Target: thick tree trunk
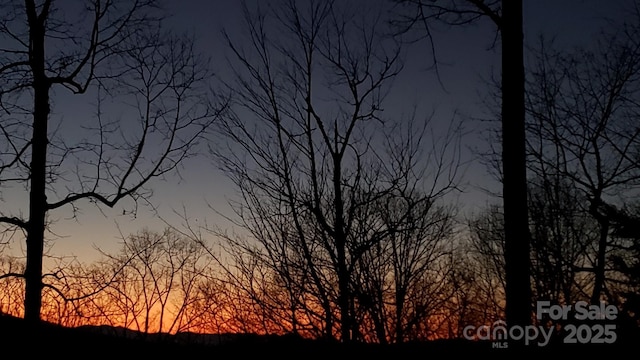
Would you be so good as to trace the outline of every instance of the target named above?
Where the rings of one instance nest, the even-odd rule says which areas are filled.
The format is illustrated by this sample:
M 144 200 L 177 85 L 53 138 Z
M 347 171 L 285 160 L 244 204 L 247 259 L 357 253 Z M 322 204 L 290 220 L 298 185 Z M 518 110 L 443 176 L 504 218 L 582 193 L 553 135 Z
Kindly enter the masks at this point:
M 526 167 L 525 128 L 523 38 L 522 9 L 522 0 L 502 0 L 502 110 L 503 190 L 505 233 L 506 295 L 506 318 L 508 326 L 531 324 L 531 315 L 530 260 L 529 255 L 530 237 L 528 225 Z
M 43 247 L 44 243 L 45 221 L 47 209 L 46 186 L 46 159 L 48 140 L 49 93 L 50 83 L 45 73 L 45 48 L 44 44 L 45 36 L 44 22 L 35 15 L 35 8 L 27 6 L 29 14 L 30 42 L 30 64 L 33 75 L 33 92 L 34 99 L 30 173 L 29 216 L 26 241 L 27 253 L 25 273 L 25 281 L 24 318 L 30 324 L 37 324 L 40 320 L 42 281 Z

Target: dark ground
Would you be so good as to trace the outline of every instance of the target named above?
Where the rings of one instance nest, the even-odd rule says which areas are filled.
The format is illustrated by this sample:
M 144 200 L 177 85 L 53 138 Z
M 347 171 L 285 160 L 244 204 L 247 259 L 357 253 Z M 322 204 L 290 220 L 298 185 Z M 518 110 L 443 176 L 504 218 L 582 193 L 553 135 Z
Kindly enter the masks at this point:
M 150 358 L 163 359 L 176 358 L 221 359 L 232 358 L 236 359 L 253 358 L 265 359 L 274 356 L 280 359 L 316 359 L 323 358 L 334 360 L 350 358 L 357 359 L 375 358 L 402 359 L 432 359 L 470 357 L 477 359 L 492 358 L 517 359 L 518 356 L 546 356 L 553 358 L 560 356 L 576 359 L 588 359 L 603 356 L 608 357 L 626 353 L 635 358 L 640 348 L 640 337 L 623 338 L 615 344 L 601 345 L 563 345 L 539 347 L 534 345 L 521 349 L 494 349 L 491 342 L 480 341 L 450 340 L 384 346 L 372 344 L 344 344 L 296 338 L 291 336 L 274 336 L 270 337 L 250 335 L 239 336 L 233 340 L 217 345 L 177 344 L 174 337 L 166 336 L 162 339 L 135 340 L 101 333 L 94 328 L 66 328 L 44 323 L 38 330 L 28 329 L 21 319 L 0 315 L 0 342 L 3 346 L 0 358 L 5 358 L 10 352 L 23 358 L 23 350 L 34 356 L 45 356 L 66 359 L 108 358 L 125 359 L 146 359 Z

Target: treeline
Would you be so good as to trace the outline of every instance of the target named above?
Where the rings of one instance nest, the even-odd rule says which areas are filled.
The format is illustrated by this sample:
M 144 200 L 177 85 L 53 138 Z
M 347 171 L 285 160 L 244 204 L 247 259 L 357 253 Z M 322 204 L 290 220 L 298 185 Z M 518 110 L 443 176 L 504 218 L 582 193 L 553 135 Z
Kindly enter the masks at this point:
M 213 253 L 201 240 L 167 227 L 162 233 L 144 230 L 125 239 L 121 251 L 93 264 L 64 263 L 45 277 L 47 286 L 43 294 L 42 319 L 65 326 L 106 325 L 150 333 L 162 332 L 171 334 L 190 332 L 218 334 L 235 333 L 280 334 L 294 333 L 311 338 L 339 338 L 340 318 L 333 315 L 330 327 L 335 333 L 327 334 L 327 315 L 311 282 L 295 272 L 294 261 L 289 262 L 289 269 L 280 261 L 270 258 L 266 249 L 250 241 L 230 243 L 230 251 Z M 453 232 L 451 224 L 432 222 L 431 233 L 409 238 L 389 237 L 363 256 L 367 260 L 354 271 L 352 310 L 356 340 L 385 343 L 442 338 L 462 338 L 465 325 L 489 325 L 504 318 L 504 288 L 502 220 L 499 208 L 495 207 L 470 221 L 470 237 Z M 587 259 L 597 257 L 593 245 L 597 243 L 598 232 L 593 223 L 584 222 L 584 217 L 560 227 L 550 226 L 548 218 L 532 216 L 534 238 L 532 256 L 535 300 L 549 300 L 554 304 L 573 304 L 578 301 L 589 301 L 592 296 L 594 279 L 592 266 Z M 637 239 L 625 237 L 625 232 L 637 233 L 640 221 L 619 215 L 609 241 L 631 247 L 611 249 L 602 300 L 620 307 L 620 331 L 637 321 L 638 252 Z M 24 303 L 24 283 L 18 278 L 7 277 L 1 280 L 1 313 L 22 316 Z M 547 234 L 573 227 L 583 235 L 563 244 Z M 19 274 L 22 264 L 5 256 L 3 266 Z M 338 312 L 334 289 L 328 311 Z M 532 200 L 532 208 L 541 205 Z M 282 275 L 287 270 L 289 281 Z

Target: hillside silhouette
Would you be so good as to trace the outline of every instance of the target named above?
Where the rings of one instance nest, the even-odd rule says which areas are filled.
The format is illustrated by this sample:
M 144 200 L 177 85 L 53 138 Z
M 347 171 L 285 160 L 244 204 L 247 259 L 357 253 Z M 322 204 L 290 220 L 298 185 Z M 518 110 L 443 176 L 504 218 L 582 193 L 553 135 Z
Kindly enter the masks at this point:
M 67 359 L 84 358 L 98 355 L 102 358 L 116 357 L 122 359 L 142 357 L 149 358 L 157 356 L 164 358 L 198 356 L 206 355 L 214 358 L 232 356 L 240 358 L 275 356 L 281 358 L 332 357 L 385 358 L 448 358 L 452 356 L 508 358 L 519 355 L 549 355 L 569 353 L 575 358 L 580 357 L 608 356 L 637 349 L 637 344 L 640 337 L 626 338 L 616 344 L 604 345 L 551 345 L 543 347 L 531 346 L 521 349 L 493 349 L 491 342 L 469 341 L 460 339 L 414 342 L 387 345 L 358 343 L 347 344 L 331 341 L 305 339 L 292 335 L 220 334 L 198 334 L 194 333 L 172 334 L 146 334 L 118 327 L 100 326 L 85 326 L 73 328 L 43 322 L 38 330 L 39 346 L 25 348 L 30 355 L 39 356 L 57 354 Z M 4 344 L 22 344 L 25 338 L 32 336 L 34 330 L 29 328 L 23 319 L 6 315 L 0 315 L 0 334 Z

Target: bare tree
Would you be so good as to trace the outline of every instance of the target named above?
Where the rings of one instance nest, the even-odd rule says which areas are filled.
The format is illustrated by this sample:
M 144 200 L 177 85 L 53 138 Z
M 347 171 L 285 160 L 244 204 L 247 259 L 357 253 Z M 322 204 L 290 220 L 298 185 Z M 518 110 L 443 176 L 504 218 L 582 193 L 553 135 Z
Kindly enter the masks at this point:
M 249 46 L 245 49 L 234 38 L 228 37 L 235 73 L 235 81 L 229 84 L 236 107 L 219 123 L 220 145 L 212 150 L 219 165 L 239 189 L 241 199 L 233 204 L 236 225 L 248 232 L 248 239 L 241 247 L 249 250 L 247 266 L 259 260 L 259 267 L 248 267 L 250 273 L 266 265 L 273 275 L 267 279 L 273 284 L 287 289 L 279 300 L 286 304 L 279 312 L 288 314 L 291 329 L 319 326 L 323 336 L 349 341 L 359 337 L 357 304 L 363 291 L 356 278 L 356 268 L 382 243 L 389 232 L 374 209 L 385 197 L 394 193 L 409 196 L 413 182 L 412 176 L 421 146 L 430 146 L 421 138 L 409 138 L 391 153 L 380 151 L 385 139 L 403 131 L 394 120 L 382 116 L 384 101 L 391 82 L 401 69 L 399 44 L 383 33 L 388 32 L 379 9 L 370 7 L 365 11 L 354 3 L 314 1 L 303 4 L 293 1 L 282 1 L 263 11 L 245 10 Z M 442 175 L 434 184 L 427 183 L 418 202 L 426 204 L 436 200 L 428 196 L 453 190 L 457 166 L 446 161 L 432 170 Z M 414 206 L 398 207 L 398 218 L 406 222 Z M 427 212 L 426 205 L 415 205 Z
M 610 257 L 613 270 L 618 273 L 611 282 L 610 291 L 612 302 L 618 305 L 621 311 L 618 317 L 620 341 L 634 342 L 640 332 L 640 237 L 640 222 L 638 202 L 634 203 L 615 213 L 612 220 L 613 224 L 612 236 L 626 240 L 618 242 L 619 248 Z
M 502 63 L 501 86 L 501 163 L 504 211 L 506 292 L 506 317 L 509 324 L 525 326 L 531 322 L 531 291 L 529 254 L 530 236 L 528 225 L 525 125 L 525 81 L 522 6 L 522 0 L 456 0 L 434 1 L 412 0 L 393 0 L 403 6 L 396 22 L 401 33 L 417 29 L 430 41 L 436 67 L 437 59 L 433 45 L 431 27 L 438 22 L 453 26 L 465 25 L 484 18 L 494 24 L 499 34 Z
M 24 308 L 24 281 L 16 281 L 24 271 L 24 264 L 14 257 L 4 255 L 0 257 L 0 263 L 3 274 L 0 278 L 0 314 L 15 316 L 19 316 L 23 314 Z
M 530 192 L 529 201 L 529 209 L 532 238 L 531 250 L 533 286 L 537 300 L 545 300 L 560 304 L 572 304 L 580 300 L 590 299 L 587 294 L 591 281 L 579 270 L 589 266 L 591 248 L 597 243 L 598 229 L 582 205 L 587 202 L 583 194 L 564 178 L 556 175 L 550 177 L 547 173 L 544 178 L 531 177 L 529 181 Z
M 455 247 L 456 204 L 447 196 L 458 188 L 456 172 L 460 169 L 459 159 L 449 157 L 456 154 L 460 132 L 454 126 L 447 135 L 429 143 L 425 126 L 422 130 L 409 126 L 404 135 L 400 129 L 393 132 L 397 135 L 389 138 L 388 157 L 396 170 L 404 175 L 397 186 L 388 191 L 369 207 L 358 213 L 360 225 L 371 227 L 371 223 L 377 225 L 382 239 L 361 257 L 355 269 L 354 280 L 356 284 L 354 298 L 368 320 L 361 327 L 373 329 L 376 341 L 383 343 L 390 341 L 398 343 L 430 336 L 432 331 L 430 317 L 446 306 L 451 290 L 448 283 L 451 269 L 449 260 Z M 366 237 L 371 229 L 357 229 L 356 233 Z
M 581 208 L 597 225 L 598 235 L 593 247 L 584 255 L 589 256 L 588 264 L 577 269 L 592 274 L 593 278 L 590 288 L 590 301 L 597 304 L 607 295 L 606 282 L 609 269 L 607 256 L 616 244 L 611 236 L 612 222 L 616 209 L 624 207 L 628 197 L 636 194 L 640 184 L 640 167 L 637 159 L 640 130 L 637 121 L 640 111 L 637 100 L 640 93 L 640 46 L 637 19 L 602 35 L 595 47 L 576 49 L 569 51 L 554 51 L 552 45 L 543 42 L 536 55 L 537 60 L 528 85 L 527 106 L 531 116 L 529 125 L 531 162 L 531 170 L 548 180 L 559 178 L 578 189 Z
M 113 317 L 119 318 L 121 326 L 147 333 L 151 332 L 168 333 L 182 332 L 193 328 L 198 320 L 192 308 L 202 294 L 199 286 L 207 280 L 207 275 L 211 259 L 206 259 L 204 249 L 190 239 L 167 227 L 162 233 L 144 230 L 123 239 L 123 248 L 119 254 L 109 255 L 110 261 L 109 265 L 117 275 L 108 284 L 96 297 L 110 299 L 106 302 L 120 309 L 114 312 Z
M 501 319 L 505 311 L 504 294 L 506 283 L 504 271 L 504 218 L 502 206 L 491 205 L 484 212 L 474 216 L 469 221 L 470 237 L 468 247 L 471 274 L 462 274 L 470 277 L 474 284 L 470 295 L 476 295 L 470 301 L 469 308 L 480 312 L 481 314 L 470 314 L 471 318 L 493 321 Z M 478 306 L 478 302 L 485 305 Z
M 580 269 L 588 263 L 590 250 L 593 244 L 597 242 L 597 228 L 582 207 L 581 203 L 584 199 L 578 191 L 569 184 L 558 179 L 554 182 L 551 178 L 542 179 L 534 177 L 529 180 L 529 213 L 532 238 L 531 246 L 532 284 L 536 299 L 549 301 L 559 304 L 571 304 L 576 301 L 588 299 L 587 291 L 591 280 L 581 275 Z M 468 262 L 463 263 L 470 268 L 460 274 L 462 285 L 467 286 L 471 296 L 466 304 L 468 320 L 477 324 L 499 320 L 504 312 L 504 291 L 505 287 L 504 266 L 504 230 L 503 207 L 494 204 L 469 220 L 470 235 L 468 247 Z M 466 285 L 468 281 L 473 282 L 472 286 Z
M 28 0 L 21 4 L 13 1 L 0 2 L 2 47 L 0 51 L 0 102 L 3 112 L 0 122 L 3 137 L 0 172 L 2 186 L 14 191 L 23 186 L 29 194 L 27 216 L 20 212 L 3 210 L 0 220 L 7 228 L 19 230 L 26 235 L 26 266 L 24 277 L 26 282 L 25 319 L 36 324 L 40 317 L 45 232 L 51 220 L 46 216 L 53 210 L 66 207 L 74 210 L 81 200 L 112 207 L 126 197 L 135 201 L 148 200 L 150 180 L 174 172 L 183 159 L 190 156 L 199 137 L 215 117 L 204 96 L 208 77 L 207 61 L 196 54 L 192 41 L 163 31 L 159 2 L 152 0 L 122 1 L 89 1 L 75 7 L 53 0 Z M 60 92 L 96 96 L 96 113 L 76 125 L 55 116 Z M 108 106 L 120 106 L 121 112 L 108 115 Z
M 206 324 L 202 318 L 208 315 L 223 304 L 217 293 L 223 290 L 214 278 L 215 272 L 211 266 L 212 259 L 207 257 L 203 247 L 171 228 L 166 228 L 161 234 L 146 229 L 124 238 L 121 251 L 115 254 L 104 254 L 103 258 L 89 264 L 79 262 L 74 258 L 61 257 L 50 273 L 44 274 L 46 281 L 43 291 L 42 320 L 69 327 L 92 325 L 109 325 L 114 335 L 160 333 L 160 335 L 210 330 L 213 324 Z M 3 313 L 18 316 L 22 314 L 24 293 L 23 280 L 7 275 L 2 283 L 3 295 L 0 299 Z M 12 267 L 23 265 L 10 257 L 6 262 L 5 271 L 10 272 Z M 215 283 L 215 292 L 208 287 Z

